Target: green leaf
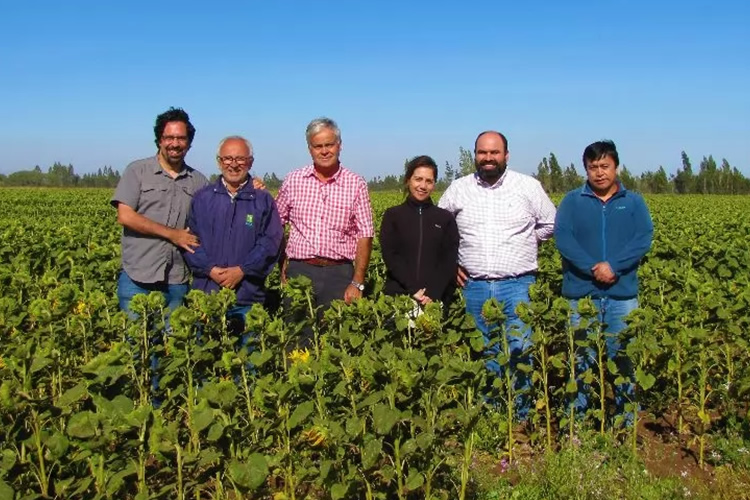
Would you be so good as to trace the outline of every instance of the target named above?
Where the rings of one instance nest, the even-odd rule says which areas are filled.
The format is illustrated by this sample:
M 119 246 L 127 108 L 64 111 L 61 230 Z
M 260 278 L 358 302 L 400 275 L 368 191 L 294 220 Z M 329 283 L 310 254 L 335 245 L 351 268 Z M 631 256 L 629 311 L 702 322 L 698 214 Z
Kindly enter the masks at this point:
M 606 361 L 607 370 L 610 374 L 614 375 L 618 374 L 618 369 L 616 363 L 612 360 L 610 359 Z
M 124 479 L 129 476 L 137 474 L 136 473 L 135 465 L 131 463 L 131 464 L 124 469 L 114 474 L 109 480 L 107 484 L 106 490 L 108 497 L 114 496 L 122 487 L 124 483 Z
M 331 500 L 338 500 L 346 498 L 347 493 L 348 489 L 347 485 L 339 483 L 335 483 L 330 490 Z
M 562 360 L 558 357 L 554 356 L 550 358 L 550 362 L 553 367 L 559 370 L 561 370 L 564 368 L 564 364 Z
M 288 420 L 288 425 L 291 430 L 301 424 L 311 414 L 314 409 L 314 401 L 307 401 L 297 406 L 291 415 Z
M 357 334 L 352 334 L 349 340 L 350 346 L 354 349 L 358 348 L 364 341 L 364 336 Z
M 568 394 L 573 394 L 578 392 L 578 389 L 576 381 L 571 379 L 566 384 L 565 388 L 565 392 Z
M 702 410 L 699 410 L 697 414 L 699 418 L 704 425 L 706 425 L 710 424 L 710 417 L 707 413 Z
M 481 337 L 473 337 L 470 341 L 470 345 L 473 351 L 476 352 L 481 352 L 484 350 L 485 346 L 485 342 L 483 338 Z
M 362 430 L 362 419 L 356 416 L 353 416 L 346 420 L 346 425 L 345 429 L 347 434 L 351 437 L 357 436 Z
M 232 480 L 238 485 L 246 489 L 255 490 L 265 482 L 269 472 L 268 466 L 265 456 L 259 453 L 254 453 L 248 457 L 246 464 L 237 460 L 232 460 L 228 466 L 228 473 Z
M 434 434 L 427 432 L 418 434 L 415 439 L 417 444 L 419 448 L 425 451 L 431 446 L 434 440 Z
M 373 422 L 375 431 L 380 435 L 384 435 L 388 433 L 398 421 L 400 414 L 397 410 L 392 409 L 384 404 L 378 404 L 373 407 Z
M 67 438 L 61 433 L 56 431 L 52 434 L 45 440 L 45 444 L 48 448 L 51 454 L 54 459 L 58 459 L 63 456 L 64 456 L 67 451 L 69 446 L 69 442 Z
M 67 432 L 70 436 L 82 439 L 89 438 L 95 435 L 98 423 L 98 416 L 92 412 L 87 410 L 72 415 L 68 422 L 67 428 Z
M 640 388 L 644 390 L 650 389 L 654 384 L 656 380 L 654 376 L 650 374 L 646 374 L 640 367 L 636 370 L 636 379 Z
M 60 408 L 64 408 L 69 406 L 78 401 L 85 398 L 88 395 L 87 386 L 84 382 L 80 382 L 80 383 L 64 392 L 58 399 L 56 406 Z
M 192 417 L 192 424 L 193 428 L 196 432 L 200 432 L 211 424 L 212 424 L 214 416 L 213 408 L 203 408 L 201 409 L 197 409 L 193 412 Z
M 36 356 L 33 360 L 30 368 L 30 372 L 33 373 L 37 372 L 41 370 L 47 366 L 52 363 L 52 360 L 46 357 Z
M 13 488 L 4 481 L 5 480 L 0 479 L 0 500 L 14 500 L 14 492 Z
M 0 460 L 0 470 L 9 471 L 16 463 L 17 457 L 15 452 L 9 449 L 3 449 L 1 453 L 2 457 Z
M 527 374 L 532 372 L 533 368 L 531 365 L 524 363 L 517 363 L 516 368 L 523 372 Z
M 407 490 L 412 491 L 417 489 L 421 487 L 424 483 L 424 476 L 416 469 L 411 469 L 408 476 L 406 480 L 405 486 Z
M 332 460 L 323 460 L 320 465 L 319 480 L 325 481 L 329 474 L 332 467 L 334 463 Z
M 382 443 L 381 439 L 372 439 L 368 441 L 362 449 L 362 465 L 365 470 L 369 469 L 376 465 L 381 453 L 382 449 Z
M 273 350 L 267 349 L 263 351 L 255 351 L 249 355 L 249 362 L 253 365 L 258 367 L 261 366 L 270 360 L 273 356 Z
M 415 439 L 409 439 L 405 442 L 404 442 L 401 448 L 401 457 L 405 457 L 412 454 L 416 451 L 418 447 L 417 443 Z
M 210 428 L 206 436 L 207 440 L 213 442 L 219 439 L 223 434 L 225 426 L 219 422 L 215 422 Z

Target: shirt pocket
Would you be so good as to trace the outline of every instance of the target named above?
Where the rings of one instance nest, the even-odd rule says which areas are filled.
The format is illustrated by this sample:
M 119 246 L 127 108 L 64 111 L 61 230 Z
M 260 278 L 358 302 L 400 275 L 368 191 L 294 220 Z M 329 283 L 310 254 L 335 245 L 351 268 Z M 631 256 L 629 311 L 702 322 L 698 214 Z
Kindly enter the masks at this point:
M 160 184 L 145 183 L 141 185 L 141 191 L 139 200 L 138 213 L 142 214 L 150 219 L 165 225 L 168 214 L 168 187 Z
M 342 235 L 348 235 L 352 233 L 354 229 L 354 207 L 353 202 L 330 202 L 326 208 L 326 216 L 328 220 L 328 227 L 333 231 Z

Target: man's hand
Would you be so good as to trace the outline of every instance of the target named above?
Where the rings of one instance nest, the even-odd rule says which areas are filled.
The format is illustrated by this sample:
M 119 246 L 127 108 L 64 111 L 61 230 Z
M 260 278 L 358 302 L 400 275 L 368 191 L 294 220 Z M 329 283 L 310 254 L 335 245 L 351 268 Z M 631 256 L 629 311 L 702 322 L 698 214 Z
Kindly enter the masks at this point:
M 344 297 L 344 301 L 348 304 L 352 303 L 356 299 L 362 298 L 362 292 L 356 287 L 352 284 L 349 284 L 345 290 Z
M 214 267 L 210 271 L 209 275 L 210 279 L 221 286 L 221 284 L 222 276 L 220 272 L 224 270 L 224 268 Z
M 286 285 L 287 281 L 287 277 L 286 273 L 287 267 L 289 260 L 285 257 L 281 259 L 280 266 L 280 280 L 282 285 Z
M 244 274 L 239 266 L 225 268 L 215 267 L 211 269 L 209 276 L 212 280 L 222 287 L 232 289 L 236 288 L 242 280 L 244 276 Z
M 189 228 L 184 229 L 171 229 L 169 235 L 170 233 L 169 241 L 173 243 L 174 245 L 191 253 L 195 253 L 194 249 L 200 245 L 198 237 L 194 234 L 190 232 Z
M 255 189 L 259 190 L 263 190 L 267 189 L 265 184 L 261 179 L 257 177 L 253 177 L 252 180 L 252 184 Z
M 458 266 L 457 268 L 456 283 L 457 283 L 459 287 L 463 288 L 465 285 L 468 279 L 468 275 L 465 270 L 462 266 Z
M 239 266 L 235 266 L 233 267 L 225 268 L 221 275 L 221 279 L 220 286 L 231 289 L 235 289 L 239 285 L 245 275 Z
M 616 283 L 617 278 L 615 274 L 612 270 L 610 265 L 606 262 L 599 262 L 593 266 L 591 270 L 594 275 L 594 279 L 599 282 L 609 285 Z

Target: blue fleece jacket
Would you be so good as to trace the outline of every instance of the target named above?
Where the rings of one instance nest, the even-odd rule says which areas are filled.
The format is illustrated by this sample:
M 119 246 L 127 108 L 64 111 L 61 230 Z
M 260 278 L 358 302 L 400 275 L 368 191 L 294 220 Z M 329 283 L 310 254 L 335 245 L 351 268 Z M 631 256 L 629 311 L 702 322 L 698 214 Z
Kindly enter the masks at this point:
M 281 222 L 274 200 L 267 191 L 254 189 L 251 181 L 241 188 L 233 201 L 221 179 L 204 187 L 194 195 L 186 226 L 199 237 L 200 245 L 193 253 L 184 252 L 185 259 L 193 273 L 192 288 L 210 292 L 219 290 L 220 286 L 208 276 L 213 267 L 229 267 L 240 266 L 245 275 L 236 290 L 238 305 L 246 305 L 263 302 L 265 297 L 265 279 L 277 262 L 283 233 Z
M 638 293 L 637 267 L 650 248 L 653 234 L 653 226 L 647 206 L 639 194 L 626 190 L 620 183 L 618 192 L 605 203 L 598 199 L 587 184 L 567 193 L 557 210 L 554 234 L 556 245 L 563 259 L 563 276 L 562 295 L 568 298 L 581 298 L 587 296 L 598 298 L 607 297 L 617 299 L 627 299 L 636 297 Z M 614 284 L 608 285 L 595 281 L 591 270 L 598 262 L 607 262 L 618 278 Z

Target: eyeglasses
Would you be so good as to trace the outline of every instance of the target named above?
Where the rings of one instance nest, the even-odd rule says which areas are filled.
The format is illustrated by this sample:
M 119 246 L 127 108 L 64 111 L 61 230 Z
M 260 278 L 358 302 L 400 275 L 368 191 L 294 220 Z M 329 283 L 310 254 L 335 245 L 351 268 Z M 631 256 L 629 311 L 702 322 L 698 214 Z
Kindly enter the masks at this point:
M 217 156 L 217 160 L 223 164 L 228 166 L 234 163 L 238 165 L 243 166 L 250 163 L 253 158 L 252 156 L 238 156 L 234 157 L 230 156 Z
M 179 136 L 163 135 L 160 139 L 165 142 L 170 142 L 187 143 L 188 141 L 188 137 L 186 136 Z

